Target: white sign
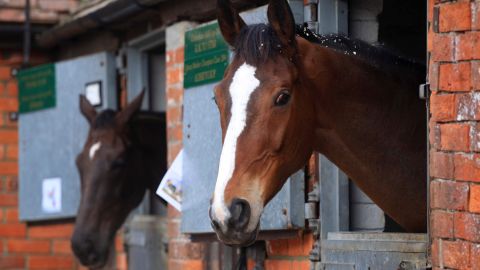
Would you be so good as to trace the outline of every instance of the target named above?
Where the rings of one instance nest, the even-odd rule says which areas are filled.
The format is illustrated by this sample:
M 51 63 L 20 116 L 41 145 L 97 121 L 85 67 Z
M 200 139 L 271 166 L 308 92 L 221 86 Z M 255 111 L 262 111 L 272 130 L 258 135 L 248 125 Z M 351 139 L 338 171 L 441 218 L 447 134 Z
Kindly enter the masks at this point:
M 179 211 L 181 211 L 182 191 L 182 183 L 183 173 L 182 169 L 183 163 L 183 148 L 175 159 L 171 166 L 166 173 L 163 178 L 156 192 L 159 196 L 165 200 L 173 206 Z
M 44 179 L 42 185 L 42 210 L 47 213 L 56 213 L 60 212 L 62 208 L 61 191 L 61 178 L 50 178 L 48 179 Z
M 95 107 L 95 106 L 99 106 L 102 105 L 101 88 L 101 82 L 93 82 L 95 83 L 90 83 L 86 85 L 85 91 L 85 95 L 90 104 Z

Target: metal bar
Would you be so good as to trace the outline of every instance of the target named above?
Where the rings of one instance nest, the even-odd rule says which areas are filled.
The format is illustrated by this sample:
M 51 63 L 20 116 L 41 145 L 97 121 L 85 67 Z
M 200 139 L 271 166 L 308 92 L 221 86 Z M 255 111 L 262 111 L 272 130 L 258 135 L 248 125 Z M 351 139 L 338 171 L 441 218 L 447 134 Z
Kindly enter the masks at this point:
M 29 65 L 30 60 L 31 40 L 31 31 L 30 10 L 30 0 L 24 0 L 26 1 L 25 6 L 25 12 L 24 33 L 24 37 L 23 58 L 23 66 L 26 67 Z

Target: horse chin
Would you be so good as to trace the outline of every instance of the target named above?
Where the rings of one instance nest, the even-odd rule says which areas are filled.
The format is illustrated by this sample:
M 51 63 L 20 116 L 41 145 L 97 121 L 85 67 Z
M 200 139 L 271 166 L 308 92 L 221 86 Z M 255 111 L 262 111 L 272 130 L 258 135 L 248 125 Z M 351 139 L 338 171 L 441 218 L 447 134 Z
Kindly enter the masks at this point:
M 251 232 L 229 232 L 229 235 L 225 235 L 220 232 L 217 232 L 217 236 L 220 241 L 229 246 L 240 247 L 246 247 L 252 245 L 256 240 L 258 236 L 259 230 L 259 224 L 258 224 L 255 230 Z

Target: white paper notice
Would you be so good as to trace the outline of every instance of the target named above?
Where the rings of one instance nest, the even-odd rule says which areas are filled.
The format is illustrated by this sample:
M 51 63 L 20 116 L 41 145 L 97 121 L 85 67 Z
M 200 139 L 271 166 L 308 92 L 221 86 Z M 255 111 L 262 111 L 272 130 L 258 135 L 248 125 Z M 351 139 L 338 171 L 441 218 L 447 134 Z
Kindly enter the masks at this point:
M 62 208 L 61 191 L 61 178 L 50 178 L 48 179 L 44 179 L 42 183 L 42 210 L 47 213 L 55 213 L 60 212 Z
M 171 166 L 166 173 L 163 178 L 156 192 L 159 196 L 165 200 L 173 206 L 179 211 L 181 211 L 182 189 L 182 183 L 183 173 L 182 169 L 183 163 L 183 148 L 175 159 Z

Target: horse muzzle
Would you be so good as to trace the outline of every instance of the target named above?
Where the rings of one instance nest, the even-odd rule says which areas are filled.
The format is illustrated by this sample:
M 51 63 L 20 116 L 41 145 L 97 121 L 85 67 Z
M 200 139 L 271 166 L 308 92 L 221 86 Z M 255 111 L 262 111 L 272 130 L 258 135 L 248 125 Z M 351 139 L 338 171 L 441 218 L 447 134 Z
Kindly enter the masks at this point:
M 212 227 L 215 231 L 219 240 L 228 245 L 243 246 L 251 245 L 257 238 L 259 226 L 259 222 L 253 231 L 249 231 L 248 228 L 251 221 L 251 209 L 249 203 L 243 199 L 234 199 L 229 208 L 229 213 L 226 214 L 224 220 L 219 220 L 215 215 L 215 214 L 210 206 L 209 213 Z
M 95 242 L 100 240 L 96 237 L 91 237 L 83 235 L 79 235 L 78 233 L 74 233 L 71 240 L 71 246 L 74 253 L 79 260 L 81 264 L 91 269 L 98 269 L 106 265 L 108 257 L 109 251 L 108 245 L 104 247 L 104 245 L 99 245 Z

